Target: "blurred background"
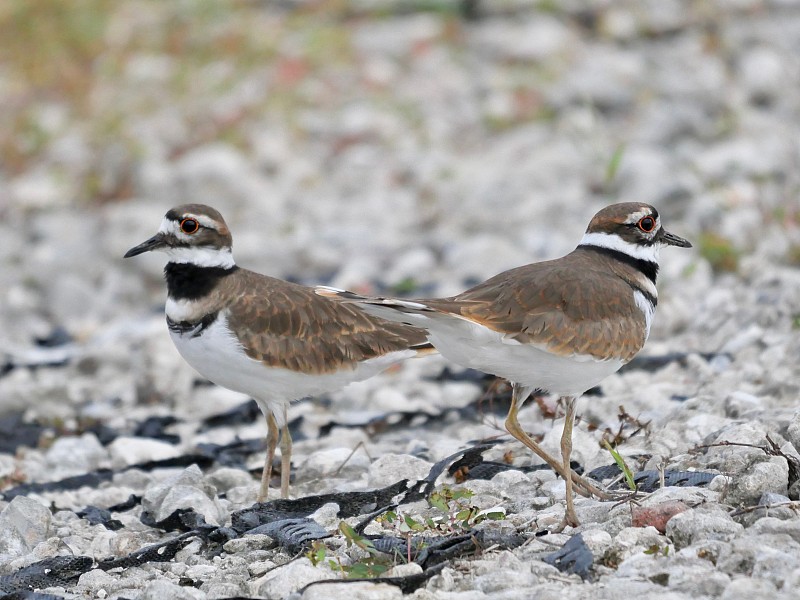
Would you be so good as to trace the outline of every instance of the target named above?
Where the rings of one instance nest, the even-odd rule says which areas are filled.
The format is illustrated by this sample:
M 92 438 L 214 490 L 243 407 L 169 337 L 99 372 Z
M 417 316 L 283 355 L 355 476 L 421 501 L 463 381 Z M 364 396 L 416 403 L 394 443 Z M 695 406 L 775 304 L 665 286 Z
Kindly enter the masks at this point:
M 666 250 L 662 257 L 662 298 L 652 343 L 685 333 L 680 343 L 690 350 L 717 350 L 744 325 L 732 306 L 771 280 L 782 304 L 774 325 L 787 332 L 800 326 L 796 286 L 785 292 L 800 263 L 800 4 L 789 0 L 563 0 L 283 0 L 279 1 L 5 0 L 0 5 L 0 340 L 8 376 L 0 380 L 0 408 L 29 405 L 31 389 L 51 390 L 38 376 L 12 368 L 39 359 L 36 352 L 70 343 L 101 349 L 87 372 L 126 398 L 134 394 L 129 376 L 98 371 L 122 343 L 118 365 L 128 371 L 131 340 L 167 335 L 160 313 L 164 298 L 160 255 L 122 261 L 124 251 L 153 234 L 167 209 L 183 202 L 207 202 L 222 211 L 234 233 L 234 252 L 240 265 L 295 281 L 425 295 L 448 295 L 506 268 L 567 253 L 576 244 L 592 215 L 606 203 L 634 200 L 656 204 L 668 228 L 696 243 L 693 252 Z M 90 394 L 72 382 L 55 386 L 76 403 Z

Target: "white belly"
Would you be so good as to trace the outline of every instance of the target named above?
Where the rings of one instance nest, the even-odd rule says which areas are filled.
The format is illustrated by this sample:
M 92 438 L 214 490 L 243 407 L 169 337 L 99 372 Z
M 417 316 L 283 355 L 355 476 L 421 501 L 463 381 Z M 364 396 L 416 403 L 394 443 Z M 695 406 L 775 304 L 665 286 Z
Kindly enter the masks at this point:
M 204 377 L 218 385 L 253 397 L 265 413 L 269 411 L 274 414 L 279 425 L 283 425 L 284 407 L 291 401 L 340 389 L 350 383 L 367 379 L 395 363 L 415 355 L 413 350 L 395 352 L 360 363 L 356 368 L 318 375 L 300 373 L 283 368 L 268 366 L 247 356 L 238 341 L 227 327 L 227 317 L 221 312 L 217 319 L 197 337 L 170 331 L 170 335 L 181 356 Z
M 430 341 L 445 358 L 457 364 L 506 378 L 512 382 L 562 396 L 578 396 L 618 370 L 625 363 L 620 359 L 600 361 L 588 355 L 558 356 L 532 344 L 522 344 L 484 326 L 455 316 L 429 312 L 400 312 L 388 307 L 364 304 L 364 311 L 391 320 L 410 323 L 428 330 Z
M 458 364 L 503 377 L 514 383 L 562 396 L 578 396 L 618 370 L 624 363 L 620 360 L 610 360 L 600 361 L 590 356 L 580 355 L 565 357 L 552 354 L 539 347 L 529 344 L 522 344 L 502 339 L 501 335 L 481 326 L 473 326 L 490 333 L 471 337 L 452 336 L 430 327 L 430 339 L 444 357 Z

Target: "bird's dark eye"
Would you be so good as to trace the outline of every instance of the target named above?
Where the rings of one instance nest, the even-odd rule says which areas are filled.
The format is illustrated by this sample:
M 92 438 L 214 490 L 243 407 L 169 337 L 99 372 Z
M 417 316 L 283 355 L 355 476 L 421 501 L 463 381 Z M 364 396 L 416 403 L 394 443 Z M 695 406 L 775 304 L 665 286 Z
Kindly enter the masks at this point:
M 656 220 L 650 216 L 645 216 L 638 222 L 638 226 L 641 231 L 648 233 L 652 232 L 656 226 Z
M 180 224 L 180 228 L 183 233 L 189 234 L 193 234 L 197 232 L 200 227 L 198 221 L 192 218 L 184 218 Z

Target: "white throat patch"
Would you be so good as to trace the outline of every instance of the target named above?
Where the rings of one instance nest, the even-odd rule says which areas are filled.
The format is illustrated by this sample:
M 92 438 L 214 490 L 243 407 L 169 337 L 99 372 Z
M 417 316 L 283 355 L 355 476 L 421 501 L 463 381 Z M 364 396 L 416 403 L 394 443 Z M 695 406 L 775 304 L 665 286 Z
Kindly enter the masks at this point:
M 600 247 L 618 251 L 637 259 L 658 263 L 659 261 L 659 244 L 645 245 L 641 245 L 629 243 L 617 235 L 598 232 L 592 232 L 590 233 L 585 233 L 579 245 L 586 245 Z
M 162 250 L 169 256 L 169 262 L 191 264 L 201 267 L 219 267 L 227 269 L 232 268 L 235 264 L 230 248 L 216 248 L 205 246 L 181 246 L 177 247 L 167 247 Z

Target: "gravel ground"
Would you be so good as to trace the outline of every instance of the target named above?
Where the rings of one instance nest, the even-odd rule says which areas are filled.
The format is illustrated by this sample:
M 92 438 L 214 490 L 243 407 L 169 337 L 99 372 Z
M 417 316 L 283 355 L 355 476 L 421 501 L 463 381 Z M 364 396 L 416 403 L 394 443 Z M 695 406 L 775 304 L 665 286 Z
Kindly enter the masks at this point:
M 13 3 L 0 17 L 5 49 L 0 78 L 0 266 L 0 532 L 0 594 L 15 592 L 21 569 L 55 557 L 90 557 L 47 592 L 61 598 L 397 598 L 405 592 L 418 599 L 543 598 L 795 598 L 800 584 L 800 411 L 800 199 L 800 6 L 785 0 L 415 3 L 352 0 L 218 5 L 211 3 L 82 2 L 69 14 L 50 3 Z M 356 526 L 370 510 L 346 514 L 344 499 L 306 512 L 331 537 L 298 547 L 274 532 L 242 534 L 235 526 L 255 500 L 258 480 L 241 467 L 259 468 L 264 457 L 257 444 L 235 459 L 210 458 L 202 449 L 263 437 L 264 419 L 245 410 L 213 427 L 206 419 L 241 406 L 247 397 L 202 383 L 171 346 L 163 319 L 162 256 L 122 261 L 124 251 L 153 234 L 167 208 L 188 201 L 212 204 L 229 220 L 238 264 L 275 276 L 360 290 L 447 295 L 507 268 L 571 251 L 594 212 L 610 202 L 633 200 L 656 204 L 668 229 L 695 242 L 694 249 L 662 252 L 659 306 L 644 356 L 654 359 L 610 377 L 579 403 L 574 456 L 587 471 L 614 462 L 599 441 L 610 438 L 633 470 L 717 474 L 703 485 L 668 486 L 619 504 L 577 499 L 581 528 L 549 534 L 563 513 L 564 485 L 552 473 L 526 468 L 538 461 L 503 432 L 504 389 L 447 365 L 438 357 L 420 359 L 326 398 L 298 403 L 289 411 L 295 427 L 293 496 L 372 490 L 427 477 L 437 463 L 487 437 L 500 441 L 483 454 L 501 472 L 486 480 L 441 475 L 435 482 L 443 508 L 418 499 L 367 525 L 364 534 L 425 535 L 431 544 L 468 530 L 481 548 L 415 564 L 378 554 L 340 522 Z M 520 412 L 521 424 L 557 451 L 562 421 L 552 398 L 542 398 Z M 305 585 L 318 580 L 376 574 L 388 566 L 395 577 L 420 576 L 413 587 L 370 582 Z M 166 541 L 175 544 L 165 558 L 115 566 L 105 562 Z M 569 542 L 577 561 L 544 560 Z M 16 487 L 89 475 L 74 485 Z M 83 512 L 89 506 L 115 510 L 96 521 Z M 178 509 L 190 509 L 182 521 L 164 521 Z M 504 519 L 476 522 L 476 510 Z M 476 506 L 464 525 L 453 515 Z

